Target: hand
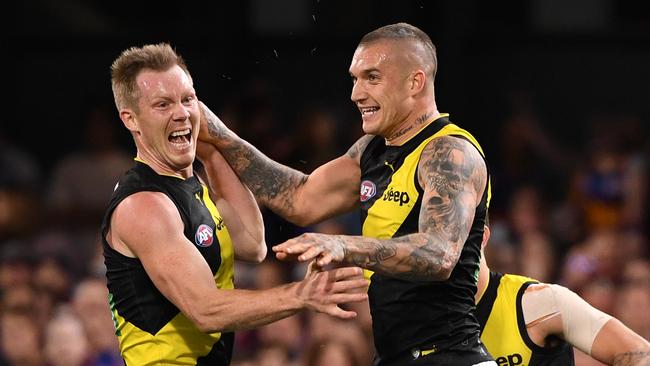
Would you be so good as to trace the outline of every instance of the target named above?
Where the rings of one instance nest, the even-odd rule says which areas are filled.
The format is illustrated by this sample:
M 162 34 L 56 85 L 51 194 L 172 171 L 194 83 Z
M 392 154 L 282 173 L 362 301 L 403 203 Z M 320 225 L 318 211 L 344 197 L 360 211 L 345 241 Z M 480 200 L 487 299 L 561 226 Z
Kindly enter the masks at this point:
M 201 162 L 205 164 L 210 161 L 212 154 L 221 154 L 213 144 L 211 144 L 200 139 L 196 141 L 197 146 L 196 151 L 196 156 Z
M 348 319 L 356 317 L 356 312 L 352 311 L 346 311 L 337 306 L 342 303 L 366 301 L 367 297 L 367 293 L 368 281 L 363 278 L 363 272 L 361 268 L 355 267 L 344 267 L 322 272 L 312 272 L 302 281 L 298 283 L 296 288 L 297 294 L 303 301 L 306 308 L 316 311 L 328 314 L 335 317 L 343 319 Z
M 315 260 L 312 260 L 308 265 L 305 275 L 305 279 L 312 275 L 325 271 L 324 267 L 319 266 L 316 262 Z
M 227 130 L 227 128 L 223 121 L 220 120 L 218 116 L 211 111 L 203 102 L 199 101 L 199 105 L 201 113 L 199 136 L 199 141 L 214 142 L 217 137 L 224 134 Z
M 332 262 L 344 262 L 346 249 L 344 243 L 339 236 L 314 233 L 306 233 L 289 240 L 272 248 L 278 259 L 287 261 L 290 260 L 297 260 L 301 262 L 309 261 L 316 259 L 315 264 L 321 268 Z

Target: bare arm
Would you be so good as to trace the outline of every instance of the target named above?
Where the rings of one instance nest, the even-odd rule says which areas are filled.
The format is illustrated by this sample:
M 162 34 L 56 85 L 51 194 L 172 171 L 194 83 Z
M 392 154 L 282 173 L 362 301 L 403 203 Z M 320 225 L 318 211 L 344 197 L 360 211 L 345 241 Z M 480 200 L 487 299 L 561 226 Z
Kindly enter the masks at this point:
M 198 141 L 197 154 L 204 166 L 210 188 L 210 194 L 222 216 L 232 240 L 235 254 L 237 259 L 259 263 L 265 258 L 267 251 L 266 243 L 264 237 L 264 226 L 262 216 L 258 206 L 252 194 L 240 181 L 218 150 L 212 145 Z
M 476 207 L 481 199 L 486 185 L 487 173 L 483 159 L 475 148 L 467 141 L 453 137 L 442 137 L 432 140 L 422 153 L 418 169 L 420 184 L 424 187 L 424 192 L 419 219 L 419 233 L 387 240 L 383 240 L 354 236 L 333 236 L 309 233 L 290 240 L 273 248 L 278 258 L 285 259 L 298 255 L 298 260 L 305 262 L 318 257 L 318 265 L 323 266 L 332 261 L 345 261 L 381 273 L 406 279 L 417 280 L 439 281 L 448 279 L 456 264 L 472 224 Z
M 551 335 L 557 336 L 597 360 L 610 365 L 650 365 L 650 343 L 625 326 L 618 320 L 594 308 L 575 293 L 564 287 L 552 284 L 530 285 L 522 298 L 522 305 L 529 335 L 539 346 L 544 346 L 546 338 Z
M 634 332 L 623 324 L 617 319 L 614 318 L 609 320 L 597 335 L 592 348 L 591 356 L 604 363 L 616 366 L 650 366 L 650 343 Z
M 216 146 L 240 178 L 250 189 L 260 202 L 287 220 L 299 225 L 305 226 L 353 209 L 358 202 L 360 179 L 359 156 L 352 154 L 360 148 L 354 147 L 346 154 L 318 168 L 309 175 L 273 161 L 253 146 L 240 138 L 226 127 L 224 123 L 203 104 L 201 104 L 203 114 L 200 139 Z M 363 144 L 359 142 L 354 146 Z
M 136 257 L 141 261 L 148 275 L 161 293 L 202 330 L 208 332 L 244 329 L 266 324 L 293 314 L 302 309 L 310 309 L 323 312 L 342 318 L 349 318 L 356 315 L 338 308 L 337 303 L 364 300 L 366 295 L 357 292 L 368 284 L 361 277 L 361 271 L 357 268 L 342 268 L 334 271 L 317 273 L 300 282 L 285 285 L 263 291 L 227 290 L 218 289 L 208 265 L 192 243 L 183 236 L 183 223 L 177 210 L 169 198 L 159 192 L 140 192 L 126 198 L 116 209 L 111 220 L 111 228 L 107 238 L 113 247 L 124 254 Z

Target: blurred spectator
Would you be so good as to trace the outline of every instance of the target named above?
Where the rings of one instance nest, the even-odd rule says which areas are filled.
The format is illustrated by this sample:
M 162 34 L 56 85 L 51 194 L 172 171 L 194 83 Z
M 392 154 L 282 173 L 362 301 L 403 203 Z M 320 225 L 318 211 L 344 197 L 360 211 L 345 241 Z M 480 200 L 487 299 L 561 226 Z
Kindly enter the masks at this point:
M 518 273 L 531 277 L 543 282 L 552 282 L 555 278 L 554 248 L 548 235 L 548 230 L 546 209 L 539 191 L 533 186 L 523 186 L 512 193 L 512 199 L 510 207 L 510 218 L 514 239 L 519 247 L 520 270 Z
M 44 349 L 44 353 L 47 366 L 89 366 L 88 360 L 90 353 L 88 339 L 81 322 L 68 308 L 61 307 L 47 325 L 45 330 Z
M 498 158 L 490 161 L 495 162 L 492 170 L 493 178 L 493 195 L 494 205 L 498 211 L 506 207 L 506 202 L 511 196 L 512 192 L 523 186 L 533 186 L 543 189 L 544 197 L 552 197 L 556 200 L 560 200 L 568 178 L 568 172 L 574 164 L 574 156 L 560 146 L 557 139 L 552 137 L 544 128 L 545 124 L 536 110 L 530 92 L 523 90 L 514 90 L 507 95 L 510 106 L 509 114 L 500 126 L 500 141 L 495 148 L 499 149 Z M 501 212 L 493 212 L 497 217 Z
M 349 345 L 357 365 L 372 365 L 373 349 L 372 337 L 369 337 L 355 319 L 350 321 L 343 321 L 318 313 L 310 313 L 307 333 L 310 337 L 310 345 L 307 349 L 311 349 L 315 344 L 319 344 L 330 339 L 335 339 Z
M 124 364 L 119 351 L 119 347 L 109 305 L 109 296 L 104 277 L 89 277 L 81 281 L 74 289 L 71 301 L 72 308 L 75 314 L 80 320 L 85 332 L 88 335 L 90 356 L 88 366 L 116 366 Z
M 650 310 L 650 286 L 643 284 L 630 283 L 623 286 L 617 294 L 615 310 L 614 314 L 617 318 L 631 329 L 646 339 L 650 339 Z
M 58 255 L 48 256 L 41 258 L 34 270 L 33 282 L 38 291 L 49 295 L 56 303 L 69 301 L 70 293 L 74 280 L 68 270 L 69 266 L 62 254 Z
M 628 229 L 643 230 L 642 226 L 648 197 L 647 180 L 647 158 L 643 152 L 644 134 L 638 118 L 611 116 L 599 116 L 590 122 L 591 129 L 583 160 L 585 166 L 575 174 L 571 198 L 582 210 L 589 230 L 612 229 Z M 617 129 L 612 129 L 611 125 L 616 125 Z
M 341 146 L 342 142 L 339 136 L 337 125 L 337 120 L 333 113 L 322 107 L 310 107 L 302 110 L 302 113 L 297 116 L 297 126 L 298 131 L 295 134 L 294 151 L 293 153 L 295 162 L 292 165 L 306 173 L 311 173 L 314 169 L 327 162 L 339 156 L 349 148 L 349 146 Z
M 40 188 L 43 183 L 41 169 L 34 158 L 26 151 L 10 143 L 0 129 L 0 243 L 11 238 L 19 238 L 33 234 L 35 229 L 38 228 Z
M 133 165 L 133 156 L 123 149 L 117 139 L 120 123 L 113 109 L 102 105 L 98 105 L 90 109 L 84 124 L 84 132 L 82 137 L 83 149 L 63 157 L 55 166 L 52 172 L 52 180 L 47 196 L 47 207 L 51 212 L 48 218 L 50 223 L 75 229 L 89 226 L 96 229 L 100 222 L 104 210 L 110 198 L 118 178 Z
M 256 360 L 255 366 L 288 366 L 295 365 L 291 358 L 289 349 L 284 344 L 276 343 L 266 343 L 259 347 L 255 360 Z
M 601 278 L 607 280 L 614 281 L 618 281 L 621 260 L 620 241 L 620 237 L 616 231 L 608 230 L 601 230 L 590 235 L 584 243 L 578 244 L 572 248 L 567 257 L 562 271 L 561 282 L 568 287 L 578 291 L 589 282 Z
M 335 338 L 327 338 L 329 339 L 313 342 L 307 351 L 305 366 L 328 366 L 332 365 L 343 366 L 362 366 L 357 359 L 351 347 L 351 345 Z
M 4 291 L 12 287 L 16 287 L 29 284 L 31 281 L 35 264 L 35 259 L 32 252 L 28 250 L 28 243 L 16 240 L 15 241 L 7 242 L 0 249 L 0 291 Z
M 617 296 L 617 290 L 612 281 L 602 278 L 594 278 L 587 282 L 586 283 L 579 292 L 579 295 L 587 302 L 594 307 L 608 314 L 613 314 L 614 312 L 615 300 Z
M 41 350 L 42 350 L 41 339 L 42 331 L 30 313 L 26 313 L 21 311 L 3 311 L 0 314 L 0 358 L 4 359 L 5 363 L 10 366 L 42 366 L 43 362 Z
M 259 328 L 257 332 L 259 345 L 263 347 L 267 345 L 274 345 L 283 348 L 286 352 L 289 359 L 293 361 L 300 354 L 301 350 L 304 346 L 303 341 L 305 338 L 303 334 L 303 330 L 300 313 L 269 324 Z

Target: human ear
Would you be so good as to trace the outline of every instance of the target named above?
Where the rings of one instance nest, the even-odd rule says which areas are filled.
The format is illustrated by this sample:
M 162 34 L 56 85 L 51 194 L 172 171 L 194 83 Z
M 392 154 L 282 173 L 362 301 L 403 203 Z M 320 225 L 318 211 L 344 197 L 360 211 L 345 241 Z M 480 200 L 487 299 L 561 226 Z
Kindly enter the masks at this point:
M 426 74 L 421 70 L 416 70 L 411 76 L 411 85 L 410 89 L 413 94 L 416 94 L 422 91 L 424 88 L 426 80 Z
M 137 122 L 135 114 L 132 110 L 128 109 L 122 109 L 119 114 L 120 118 L 122 121 L 125 127 L 132 132 L 139 132 L 137 124 Z

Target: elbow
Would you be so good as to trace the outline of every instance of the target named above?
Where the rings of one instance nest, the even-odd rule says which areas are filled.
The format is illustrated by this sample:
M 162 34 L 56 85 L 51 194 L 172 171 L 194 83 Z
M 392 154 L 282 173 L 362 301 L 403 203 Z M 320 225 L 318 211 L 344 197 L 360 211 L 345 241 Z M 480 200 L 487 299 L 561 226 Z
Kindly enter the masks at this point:
M 446 267 L 441 267 L 441 268 L 436 277 L 436 280 L 439 281 L 445 281 L 449 279 L 453 270 L 453 268 L 450 269 Z
M 288 217 L 287 216 L 287 221 L 288 221 L 293 224 L 301 227 L 305 227 L 313 225 L 317 223 L 317 220 L 312 219 L 308 217 L 306 216 L 308 215 L 296 215 Z
M 193 319 L 193 322 L 199 331 L 205 333 L 211 333 L 220 331 L 219 327 L 216 326 L 208 322 L 207 320 L 203 319 Z
M 244 243 L 242 242 L 235 244 L 236 250 L 236 255 L 237 259 L 242 260 L 246 262 L 253 263 L 261 263 L 266 258 L 268 250 L 265 240 L 263 238 L 258 240 L 258 239 L 249 238 L 247 242 Z
M 227 318 L 220 317 L 213 314 L 208 314 L 207 309 L 203 310 L 198 309 L 193 312 L 185 313 L 187 317 L 196 327 L 200 332 L 208 334 L 218 332 L 226 332 L 234 330 L 233 324 L 228 323 L 223 320 L 227 320 Z
M 439 269 L 436 274 L 435 279 L 437 281 L 445 281 L 449 279 L 455 267 L 456 263 L 457 260 L 453 260 L 452 258 L 445 257 L 440 265 Z
M 195 325 L 198 330 L 204 333 L 210 333 L 222 331 L 223 325 L 216 324 L 214 317 L 210 317 L 203 313 L 199 310 L 190 311 L 186 313 L 187 318 Z
M 251 261 L 254 263 L 259 263 L 263 262 L 267 255 L 267 251 L 268 251 L 265 240 L 261 240 L 261 241 L 258 245 L 257 250 L 252 255 Z

